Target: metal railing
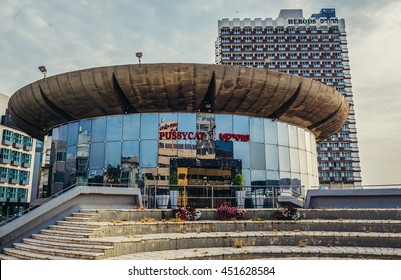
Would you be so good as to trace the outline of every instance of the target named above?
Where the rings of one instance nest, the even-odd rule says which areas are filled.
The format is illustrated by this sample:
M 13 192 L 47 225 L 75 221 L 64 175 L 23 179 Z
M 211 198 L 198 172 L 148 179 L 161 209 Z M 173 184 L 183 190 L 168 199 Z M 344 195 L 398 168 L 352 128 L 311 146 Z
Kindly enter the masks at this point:
M 49 202 L 70 190 L 78 186 L 102 187 L 122 187 L 126 188 L 135 186 L 128 184 L 102 183 L 93 183 L 79 182 L 81 183 L 76 183 L 46 198 L 42 199 L 41 198 L 38 204 L 33 203 L 31 204 L 33 205 L 23 211 L 13 215 L 0 222 L 0 227 L 1 227 L 28 213 L 37 208 Z
M 144 206 L 149 209 L 154 209 L 159 208 L 163 209 L 188 206 L 200 208 L 214 208 L 222 205 L 237 206 L 243 208 L 276 208 L 278 205 L 278 196 L 291 196 L 304 199 L 304 186 L 282 186 L 246 186 L 242 188 L 238 186 L 226 185 L 186 185 L 182 186 L 172 185 L 145 185 L 142 197 Z M 177 193 L 172 191 L 177 189 Z M 237 192 L 243 189 L 243 192 Z

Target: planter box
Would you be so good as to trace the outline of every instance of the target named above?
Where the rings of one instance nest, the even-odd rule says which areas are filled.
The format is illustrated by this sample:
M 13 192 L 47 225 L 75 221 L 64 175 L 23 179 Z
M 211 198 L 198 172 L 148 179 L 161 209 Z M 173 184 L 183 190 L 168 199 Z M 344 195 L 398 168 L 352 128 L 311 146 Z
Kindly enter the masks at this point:
M 162 209 L 167 209 L 170 197 L 169 195 L 156 195 L 156 202 L 157 208 Z

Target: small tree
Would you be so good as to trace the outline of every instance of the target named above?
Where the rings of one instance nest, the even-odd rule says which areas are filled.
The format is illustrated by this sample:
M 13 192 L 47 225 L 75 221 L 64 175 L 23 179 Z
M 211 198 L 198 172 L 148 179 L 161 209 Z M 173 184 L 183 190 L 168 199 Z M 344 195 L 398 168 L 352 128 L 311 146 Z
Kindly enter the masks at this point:
M 245 178 L 243 174 L 239 173 L 237 174 L 236 174 L 234 178 L 233 185 L 240 186 L 240 190 L 244 190 L 245 180 Z

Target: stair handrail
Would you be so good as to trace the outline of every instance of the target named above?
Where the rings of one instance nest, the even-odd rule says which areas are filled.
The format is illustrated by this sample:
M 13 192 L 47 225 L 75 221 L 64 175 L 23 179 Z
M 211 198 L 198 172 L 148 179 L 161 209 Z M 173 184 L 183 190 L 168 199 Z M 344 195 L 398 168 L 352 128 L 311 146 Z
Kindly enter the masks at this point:
M 30 212 L 35 209 L 52 200 L 62 194 L 76 187 L 76 186 L 85 185 L 82 183 L 76 183 L 72 185 L 48 197 L 44 199 L 38 204 L 29 207 L 23 211 L 9 218 L 8 218 L 0 223 L 0 227 L 1 227 L 18 218 Z

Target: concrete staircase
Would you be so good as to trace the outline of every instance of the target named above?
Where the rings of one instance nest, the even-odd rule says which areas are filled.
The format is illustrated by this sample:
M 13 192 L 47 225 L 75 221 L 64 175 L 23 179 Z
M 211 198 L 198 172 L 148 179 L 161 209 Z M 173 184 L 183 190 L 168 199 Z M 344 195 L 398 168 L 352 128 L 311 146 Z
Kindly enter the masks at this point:
M 286 258 L 306 259 L 310 258 L 351 259 L 401 259 L 401 210 L 395 209 L 301 210 L 303 219 L 296 221 L 274 221 L 270 219 L 272 210 L 266 209 L 248 210 L 244 220 L 236 221 L 219 221 L 214 210 L 202 210 L 202 220 L 195 222 L 170 222 L 171 212 L 167 210 L 83 210 L 70 216 L 18 243 L 14 243 L 13 248 L 4 248 L 4 253 L 0 255 L 0 259 L 173 259 L 225 259 Z

